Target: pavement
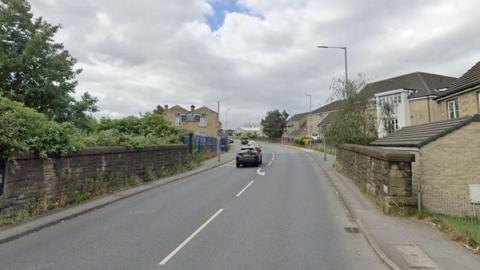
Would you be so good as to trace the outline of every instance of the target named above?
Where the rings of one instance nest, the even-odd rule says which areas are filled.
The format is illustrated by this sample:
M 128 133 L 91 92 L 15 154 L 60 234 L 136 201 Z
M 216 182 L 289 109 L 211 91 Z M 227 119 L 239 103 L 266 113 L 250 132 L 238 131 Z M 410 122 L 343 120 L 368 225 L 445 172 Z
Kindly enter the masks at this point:
M 364 194 L 360 192 L 352 180 L 336 172 L 333 166 L 335 156 L 327 155 L 327 161 L 324 161 L 324 154 L 313 150 L 294 147 L 298 150 L 304 151 L 314 158 L 323 172 L 330 180 L 355 218 L 365 230 L 373 243 L 379 248 L 379 252 L 392 262 L 391 269 L 413 269 L 476 270 L 480 269 L 480 256 L 474 254 L 468 250 L 460 243 L 449 240 L 445 234 L 439 231 L 431 225 L 413 218 L 387 216 Z
M 296 150 L 268 144 L 263 144 L 263 166 L 236 168 L 233 161 L 129 196 L 77 216 L 0 244 L 0 266 L 1 270 L 26 269 L 190 269 L 198 270 L 227 269 L 326 269 L 365 269 L 380 270 L 389 269 L 372 249 L 364 236 L 360 233 L 355 220 L 339 198 L 334 187 L 312 157 Z

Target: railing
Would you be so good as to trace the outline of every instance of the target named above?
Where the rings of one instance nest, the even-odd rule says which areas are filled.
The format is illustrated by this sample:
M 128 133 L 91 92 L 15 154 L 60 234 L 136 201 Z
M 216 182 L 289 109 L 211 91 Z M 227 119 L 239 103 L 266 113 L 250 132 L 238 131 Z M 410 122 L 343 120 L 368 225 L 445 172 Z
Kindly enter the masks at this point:
M 430 186 L 422 186 L 419 191 L 419 208 L 430 213 L 451 226 L 459 227 L 466 231 L 478 243 L 480 243 L 480 204 L 471 202 L 468 196 L 441 191 Z

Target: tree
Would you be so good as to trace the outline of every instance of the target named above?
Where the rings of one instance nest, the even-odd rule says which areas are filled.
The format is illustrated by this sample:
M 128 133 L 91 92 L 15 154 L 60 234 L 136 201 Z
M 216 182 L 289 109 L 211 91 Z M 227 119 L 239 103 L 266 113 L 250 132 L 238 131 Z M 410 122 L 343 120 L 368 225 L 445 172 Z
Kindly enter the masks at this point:
M 163 114 L 165 112 L 165 108 L 163 106 L 159 105 L 157 105 L 157 106 L 153 111 L 153 113 L 158 114 Z
M 288 114 L 284 109 L 283 113 L 278 110 L 274 110 L 267 112 L 266 118 L 261 120 L 261 124 L 263 127 L 263 131 L 267 137 L 272 138 L 281 138 L 285 130 L 287 123 Z
M 329 127 L 326 133 L 327 141 L 337 144 L 347 143 L 358 144 L 367 144 L 377 138 L 377 135 L 375 121 L 375 110 L 371 108 L 368 97 L 360 93 L 360 91 L 366 83 L 366 79 L 360 74 L 356 80 L 347 82 L 347 87 L 345 87 L 345 80 L 338 78 L 333 79 L 330 89 L 333 93 L 334 98 L 345 100 L 338 111 L 337 111 L 334 123 Z
M 22 103 L 29 107 L 33 108 L 39 112 L 47 114 L 49 118 L 61 122 L 75 120 L 79 121 L 86 118 L 85 112 L 94 112 L 99 109 L 95 106 L 97 99 L 86 92 L 78 102 L 72 96 L 77 85 L 76 75 L 80 74 L 81 69 L 75 69 L 76 59 L 71 56 L 68 51 L 64 49 L 63 44 L 54 42 L 54 36 L 60 27 L 59 25 L 52 25 L 40 18 L 34 18 L 30 10 L 30 4 L 25 0 L 0 0 L 0 94 L 8 98 Z

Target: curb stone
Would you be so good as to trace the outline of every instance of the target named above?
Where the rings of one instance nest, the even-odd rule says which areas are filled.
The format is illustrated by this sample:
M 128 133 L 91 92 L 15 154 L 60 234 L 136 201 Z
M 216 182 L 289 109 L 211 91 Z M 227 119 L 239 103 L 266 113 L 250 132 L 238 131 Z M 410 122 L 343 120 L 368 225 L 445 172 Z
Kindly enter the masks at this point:
M 190 171 L 182 174 L 176 175 L 161 179 L 135 187 L 129 189 L 123 190 L 80 204 L 61 209 L 56 212 L 51 213 L 17 225 L 0 230 L 0 245 L 22 237 L 45 228 L 61 223 L 65 221 L 106 206 L 133 196 L 162 186 L 183 179 L 211 170 L 221 166 L 234 160 L 235 157 L 232 158 L 227 158 L 223 161 L 215 165 Z
M 287 145 L 282 145 L 282 146 L 293 149 L 303 152 L 309 156 L 318 164 L 320 168 L 324 173 L 330 183 L 331 183 L 343 204 L 347 209 L 347 210 L 352 217 L 362 233 L 367 242 L 377 255 L 390 269 L 395 270 L 402 270 L 393 260 L 389 258 L 383 250 L 382 250 L 377 242 L 364 225 L 362 221 L 354 215 L 351 205 L 345 200 L 343 192 L 342 194 L 338 187 L 325 170 L 319 163 L 317 159 L 313 156 L 310 149 L 305 150 L 301 148 L 293 146 Z

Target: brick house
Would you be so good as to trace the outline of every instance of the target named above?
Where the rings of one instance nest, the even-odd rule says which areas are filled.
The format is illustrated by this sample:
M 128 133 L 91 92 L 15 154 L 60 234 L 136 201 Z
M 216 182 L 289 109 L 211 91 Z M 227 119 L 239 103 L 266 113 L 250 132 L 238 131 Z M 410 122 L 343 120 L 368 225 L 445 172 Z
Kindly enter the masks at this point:
M 466 203 L 476 202 L 480 203 L 480 165 L 480 113 L 472 116 L 450 120 L 441 121 L 406 127 L 385 137 L 379 139 L 369 144 L 373 146 L 407 151 L 415 154 L 415 161 L 412 165 L 412 183 L 415 191 L 419 186 L 423 190 L 434 190 L 445 199 L 448 193 L 449 198 L 463 198 Z M 422 202 L 427 209 L 448 214 L 461 214 L 452 209 L 452 204 L 442 203 L 442 199 L 438 197 L 422 197 Z M 474 206 L 479 207 L 479 203 Z
M 471 116 L 480 112 L 480 62 L 478 62 L 456 81 L 448 87 L 447 91 L 435 98 L 436 103 L 436 109 L 439 119 L 455 119 L 468 116 Z
M 196 109 L 194 105 L 191 106 L 190 111 L 178 105 L 171 107 L 165 106 L 164 116 L 166 120 L 170 122 L 175 129 L 182 130 L 186 130 L 192 132 L 196 134 L 202 135 L 210 137 L 216 137 L 218 129 L 222 129 L 222 124 L 219 120 L 218 113 L 204 106 Z
M 447 76 L 422 72 L 414 72 L 383 80 L 369 83 L 360 91 L 360 94 L 365 96 L 370 99 L 375 111 L 377 121 L 377 130 L 379 138 L 387 135 L 386 126 L 388 125 L 395 130 L 408 126 L 421 124 L 440 120 L 434 99 L 445 91 L 447 87 L 456 81 L 456 78 Z M 393 110 L 392 114 L 387 121 L 383 108 L 386 103 L 390 104 Z

